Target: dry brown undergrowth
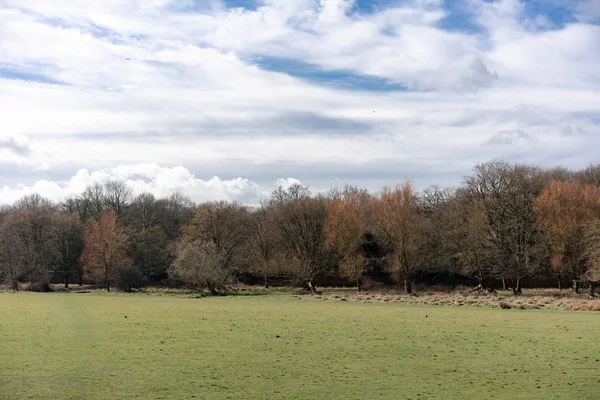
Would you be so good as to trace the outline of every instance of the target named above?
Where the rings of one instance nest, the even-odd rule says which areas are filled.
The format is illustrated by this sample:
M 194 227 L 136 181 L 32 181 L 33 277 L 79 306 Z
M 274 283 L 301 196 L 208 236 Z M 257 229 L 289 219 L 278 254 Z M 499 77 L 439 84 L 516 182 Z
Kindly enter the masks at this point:
M 547 309 L 581 311 L 600 311 L 600 299 L 587 299 L 583 295 L 576 295 L 566 291 L 536 290 L 531 290 L 519 296 L 514 296 L 508 292 L 501 292 L 497 294 L 478 294 L 464 295 L 458 292 L 438 293 L 416 293 L 412 295 L 393 293 L 383 293 L 371 292 L 343 294 L 330 293 L 314 296 L 298 296 L 302 298 L 358 302 L 391 302 L 432 305 L 470 306 L 515 309 Z

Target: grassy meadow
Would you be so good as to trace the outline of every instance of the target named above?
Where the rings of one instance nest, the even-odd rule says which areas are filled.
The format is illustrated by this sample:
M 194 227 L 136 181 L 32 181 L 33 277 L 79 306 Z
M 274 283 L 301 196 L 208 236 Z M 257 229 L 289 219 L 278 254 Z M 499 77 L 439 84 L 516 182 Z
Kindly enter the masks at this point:
M 0 399 L 403 399 L 591 399 L 600 397 L 600 318 L 596 313 L 404 304 L 331 301 L 303 301 L 291 296 L 239 296 L 204 298 L 139 294 L 71 293 L 0 293 Z

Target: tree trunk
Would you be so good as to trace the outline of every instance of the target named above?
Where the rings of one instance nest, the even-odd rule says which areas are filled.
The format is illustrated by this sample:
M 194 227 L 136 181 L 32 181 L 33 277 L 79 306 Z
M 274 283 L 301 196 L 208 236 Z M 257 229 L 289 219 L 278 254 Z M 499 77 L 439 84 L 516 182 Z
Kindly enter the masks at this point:
M 405 288 L 406 293 L 408 294 L 412 294 L 412 283 L 410 279 L 409 278 L 405 278 L 404 282 Z
M 12 286 L 14 290 L 18 292 L 19 290 L 18 280 L 12 280 Z
M 590 281 L 590 296 L 591 298 L 595 298 L 595 292 L 596 282 Z
M 561 290 L 562 290 L 562 286 L 561 279 L 560 275 L 557 275 L 558 289 Z
M 269 288 L 268 279 L 266 273 L 264 276 L 264 288 L 267 289 Z
M 312 278 L 310 281 L 309 279 L 308 286 L 309 288 L 312 293 L 316 293 L 317 292 L 316 290 L 316 286 L 314 284 Z
M 518 278 L 514 280 L 512 280 L 512 279 L 507 282 L 509 287 L 512 289 L 513 295 L 517 296 L 518 295 L 521 293 L 520 284 L 520 279 Z
M 578 294 L 579 292 L 580 284 L 578 280 L 573 280 L 573 291 Z
M 82 286 L 83 282 L 83 273 L 84 272 L 80 271 L 78 273 L 78 285 L 81 286 Z
M 357 290 L 360 294 L 361 290 L 361 280 L 360 275 L 358 278 L 357 276 L 356 283 Z
M 108 292 L 110 292 L 110 283 L 107 279 L 106 286 L 107 293 Z
M 214 296 L 218 295 L 218 293 L 215 287 L 207 280 L 206 281 L 207 287 L 211 295 Z
M 504 276 L 501 276 L 503 288 L 504 291 L 508 290 L 507 289 L 507 284 L 505 279 Z
M 64 286 L 65 288 L 69 288 L 69 275 L 68 273 L 64 275 Z

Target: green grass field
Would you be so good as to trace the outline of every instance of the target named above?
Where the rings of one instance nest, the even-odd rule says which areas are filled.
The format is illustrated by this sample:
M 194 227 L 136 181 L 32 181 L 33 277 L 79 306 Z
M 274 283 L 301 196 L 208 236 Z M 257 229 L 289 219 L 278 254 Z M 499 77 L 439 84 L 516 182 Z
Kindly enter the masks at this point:
M 600 317 L 597 313 L 536 310 L 509 310 L 457 307 L 432 307 L 398 304 L 371 304 L 331 301 L 306 301 L 287 296 L 200 298 L 134 294 L 0 293 L 0 399 L 361 399 L 499 399 L 600 398 Z

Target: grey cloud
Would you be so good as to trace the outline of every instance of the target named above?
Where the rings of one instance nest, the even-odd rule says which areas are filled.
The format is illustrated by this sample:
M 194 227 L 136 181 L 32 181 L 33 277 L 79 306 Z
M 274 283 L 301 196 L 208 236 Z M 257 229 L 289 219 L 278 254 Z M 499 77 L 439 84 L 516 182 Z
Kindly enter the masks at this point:
M 163 127 L 148 128 L 143 127 L 134 132 L 121 131 L 117 132 L 105 132 L 64 134 L 54 135 L 55 139 L 64 140 L 82 139 L 92 141 L 105 141 L 136 142 L 141 141 L 159 143 L 167 138 L 171 140 L 178 138 L 219 138 L 244 135 L 272 135 L 319 134 L 342 135 L 356 135 L 371 131 L 380 124 L 376 121 L 367 122 L 345 117 L 332 117 L 312 112 L 285 112 L 271 116 L 266 116 L 258 114 L 249 119 L 234 119 L 218 118 L 209 116 L 201 118 L 181 117 L 171 121 Z M 48 139 L 51 135 L 45 135 Z M 253 109 L 247 112 L 252 113 Z
M 583 21 L 588 22 L 600 22 L 600 0 L 585 0 L 576 6 L 576 14 L 577 18 Z
M 492 86 L 499 79 L 497 73 L 488 68 L 481 59 L 475 56 L 470 56 L 448 64 L 438 69 L 428 71 L 418 74 L 411 86 L 417 89 L 434 90 L 446 92 L 471 93 Z
M 20 156 L 24 157 L 28 157 L 31 153 L 31 146 L 24 140 L 19 140 L 14 137 L 8 137 L 4 138 L 0 138 L 0 149 L 6 149 Z
M 484 146 L 496 146 L 501 145 L 516 146 L 532 144 L 539 143 L 539 139 L 532 135 L 522 130 L 503 130 L 494 135 L 488 140 L 484 144 Z

